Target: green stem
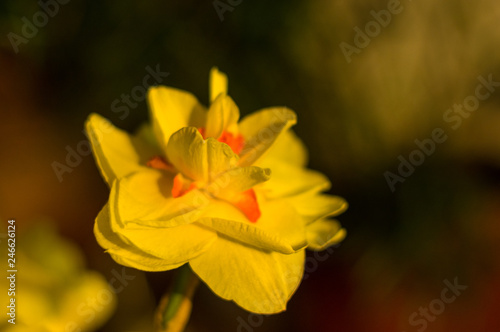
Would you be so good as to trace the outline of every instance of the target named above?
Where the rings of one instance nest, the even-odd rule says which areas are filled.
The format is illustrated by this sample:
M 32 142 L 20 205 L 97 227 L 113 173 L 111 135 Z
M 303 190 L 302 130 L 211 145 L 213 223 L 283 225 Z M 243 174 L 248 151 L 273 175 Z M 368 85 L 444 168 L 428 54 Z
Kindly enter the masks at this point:
M 192 297 L 196 288 L 199 283 L 198 277 L 193 273 L 188 264 L 186 264 L 179 268 L 178 268 L 174 277 L 173 283 L 168 292 L 163 296 L 157 309 L 156 320 L 157 331 L 162 332 L 178 332 L 183 331 L 189 319 L 192 303 Z

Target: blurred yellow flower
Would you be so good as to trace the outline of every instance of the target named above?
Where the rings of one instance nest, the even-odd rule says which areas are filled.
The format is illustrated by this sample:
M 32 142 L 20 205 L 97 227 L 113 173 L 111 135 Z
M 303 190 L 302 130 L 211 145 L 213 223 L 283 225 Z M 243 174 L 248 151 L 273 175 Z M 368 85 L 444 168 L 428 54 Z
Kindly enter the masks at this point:
M 58 332 L 63 331 L 95 331 L 106 322 L 113 312 L 116 304 L 116 296 L 103 276 L 96 272 L 85 270 L 82 255 L 78 248 L 72 243 L 60 237 L 50 225 L 42 223 L 16 238 L 16 250 L 17 272 L 15 276 L 15 293 L 12 298 L 15 298 L 15 325 L 7 322 L 14 317 L 8 316 L 0 322 L 0 331 Z M 2 289 L 8 290 L 10 281 L 4 277 L 0 282 Z M 7 304 L 10 300 L 7 290 L 2 295 L 2 303 Z
M 307 161 L 306 149 L 290 128 L 296 121 L 296 113 L 286 108 L 269 108 L 258 111 L 239 121 L 239 109 L 227 93 L 227 76 L 213 67 L 210 76 L 210 106 L 207 111 L 191 93 L 164 86 L 152 87 L 148 93 L 152 124 L 142 126 L 134 136 L 112 126 L 107 120 L 96 114 L 90 115 L 86 127 L 100 171 L 111 189 L 109 200 L 96 219 L 94 231 L 99 244 L 120 264 L 147 271 L 160 271 L 173 269 L 188 263 L 194 272 L 220 297 L 234 302 L 252 312 L 268 314 L 283 311 L 302 278 L 306 248 L 321 250 L 344 239 L 345 233 L 337 221 L 327 218 L 343 212 L 348 204 L 341 198 L 320 193 L 330 187 L 328 179 L 322 174 L 305 168 Z

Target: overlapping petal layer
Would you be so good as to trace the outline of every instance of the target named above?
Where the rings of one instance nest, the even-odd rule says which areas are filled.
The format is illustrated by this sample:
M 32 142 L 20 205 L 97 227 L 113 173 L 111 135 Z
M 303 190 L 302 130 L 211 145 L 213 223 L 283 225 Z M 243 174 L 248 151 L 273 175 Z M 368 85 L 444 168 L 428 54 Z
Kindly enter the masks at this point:
M 204 193 L 197 190 L 191 192 L 179 198 L 173 198 L 169 190 L 172 186 L 173 176 L 171 173 L 148 169 L 146 171 L 135 173 L 114 182 L 111 190 L 109 202 L 113 210 L 113 214 L 119 227 L 129 226 L 134 227 L 132 224 L 162 228 L 178 226 L 194 222 L 199 218 L 204 209 L 209 203 L 208 197 Z
M 213 101 L 207 113 L 206 130 L 206 137 L 210 137 L 217 138 L 226 130 L 234 132 L 238 130 L 237 123 L 239 119 L 240 115 L 238 107 L 230 97 L 222 93 Z
M 148 93 L 148 97 L 152 122 L 155 134 L 160 146 L 165 150 L 169 139 L 172 134 L 181 128 L 188 126 L 201 127 L 206 123 L 206 111 L 205 107 L 201 105 L 195 96 L 187 92 L 173 88 L 162 86 L 151 87 Z
M 296 116 L 294 112 L 286 108 L 268 108 L 253 113 L 243 118 L 239 125 L 240 132 L 245 138 L 245 145 L 240 155 L 240 166 L 246 166 L 251 165 L 259 159 L 271 146 L 275 140 L 277 140 L 282 133 L 287 131 L 290 127 L 296 123 Z
M 340 242 L 345 238 L 346 234 L 345 229 L 341 228 L 340 224 L 335 220 L 321 219 L 307 226 L 308 249 L 309 248 L 316 251 L 320 251 L 325 249 L 332 245 L 336 244 Z
M 340 214 L 346 210 L 348 206 L 346 201 L 342 198 L 338 196 L 334 196 L 323 194 L 315 194 L 305 193 L 307 194 L 297 195 L 290 198 L 288 200 L 302 217 L 307 225 L 319 219 L 336 216 Z
M 109 209 L 109 204 L 106 204 L 97 217 L 94 227 L 94 233 L 98 242 L 112 257 L 119 264 L 147 271 L 163 271 L 173 269 L 183 264 L 170 264 L 158 257 L 148 254 L 127 242 L 116 232 L 111 227 L 111 221 Z
M 227 144 L 219 142 L 212 138 L 205 140 L 196 128 L 192 127 L 186 127 L 181 129 L 172 135 L 166 149 L 167 156 L 170 162 L 183 174 L 193 180 L 208 183 L 219 176 L 222 173 L 236 166 L 237 165 L 238 157 Z
M 265 250 L 272 250 L 287 254 L 290 254 L 304 248 L 307 244 L 305 226 L 300 217 L 293 208 L 283 201 L 268 202 L 261 204 L 262 216 L 257 223 L 253 224 L 248 222 L 244 214 L 230 204 L 219 201 L 212 202 L 204 211 L 203 216 L 199 222 L 205 224 L 218 232 L 234 239 Z M 287 223 L 276 223 L 276 217 L 285 219 Z

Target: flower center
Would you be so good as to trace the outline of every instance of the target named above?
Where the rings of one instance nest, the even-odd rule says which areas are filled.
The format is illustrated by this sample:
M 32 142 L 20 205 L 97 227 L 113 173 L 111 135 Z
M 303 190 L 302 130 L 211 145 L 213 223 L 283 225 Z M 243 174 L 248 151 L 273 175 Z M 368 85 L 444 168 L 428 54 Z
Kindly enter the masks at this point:
M 244 137 L 240 134 L 234 134 L 228 131 L 223 131 L 221 135 L 217 138 L 218 141 L 226 144 L 231 148 L 234 153 L 239 155 L 244 146 Z M 204 127 L 201 127 L 197 129 L 200 132 L 204 139 L 206 139 L 205 133 L 206 131 Z
M 194 189 L 199 188 L 196 182 L 183 176 L 168 160 L 160 156 L 154 156 L 147 162 L 147 166 L 157 169 L 171 171 L 169 172 L 177 173 L 173 180 L 173 184 L 171 192 L 173 198 L 181 197 Z M 249 189 L 243 192 L 235 194 L 231 199 L 223 199 L 237 208 L 253 223 L 257 222 L 261 215 L 261 214 L 254 189 Z M 217 140 L 228 145 L 235 154 L 239 154 L 243 148 L 244 144 L 244 137 L 240 134 L 234 134 L 228 131 L 223 131 Z M 205 128 L 202 127 L 197 129 L 205 140 Z M 217 196 L 215 192 L 215 197 Z

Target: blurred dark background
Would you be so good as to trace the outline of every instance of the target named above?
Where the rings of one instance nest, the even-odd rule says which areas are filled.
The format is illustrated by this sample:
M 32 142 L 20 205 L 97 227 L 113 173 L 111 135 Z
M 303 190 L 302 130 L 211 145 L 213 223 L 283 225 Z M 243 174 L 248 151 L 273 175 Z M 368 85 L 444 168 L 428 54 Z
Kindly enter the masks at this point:
M 142 83 L 148 67 L 170 73 L 161 84 L 191 91 L 206 105 L 208 101 L 208 72 L 215 65 L 229 77 L 229 92 L 244 115 L 264 107 L 286 105 L 299 114 L 295 130 L 310 150 L 310 167 L 325 173 L 333 183 L 332 193 L 348 199 L 350 209 L 338 218 L 349 234 L 328 259 L 316 265 L 312 254 L 306 269 L 307 276 L 283 314 L 259 318 L 215 297 L 204 285 L 198 290 L 188 331 L 499 331 L 500 277 L 498 242 L 500 237 L 500 90 L 493 82 L 488 88 L 481 81 L 500 82 L 500 5 L 495 0 L 343 1 L 191 1 L 69 1 L 65 4 L 53 1 L 4 0 L 0 4 L 0 107 L 2 118 L 0 122 L 0 217 L 16 219 L 20 235 L 44 217 L 52 220 L 66 239 L 75 243 L 84 253 L 87 268 L 99 271 L 109 280 L 113 269 L 120 269 L 96 243 L 92 231 L 94 218 L 107 200 L 108 190 L 90 154 L 77 156 L 70 171 L 57 175 L 53 163 L 67 164 L 66 156 L 84 143 L 83 125 L 90 112 L 97 112 L 121 128 L 132 131 L 148 118 L 146 101 L 138 97 L 126 113 L 113 107 L 113 103 Z M 116 312 L 102 327 L 102 331 L 147 331 L 152 308 L 168 285 L 170 273 L 133 273 L 140 277 L 119 294 Z M 436 144 L 433 151 L 403 177 L 400 163 L 421 150 L 415 141 L 431 140 L 434 129 L 441 128 L 448 139 Z M 442 309 L 438 303 L 446 281 L 455 281 L 468 288 Z M 454 113 L 454 107 L 475 99 L 477 103 L 470 112 Z M 430 306 L 432 319 L 419 314 L 411 323 L 413 313 Z M 39 16 L 45 6 L 55 15 Z M 479 91 L 489 97 L 478 100 L 477 86 L 483 84 Z M 395 175 L 401 180 L 389 184 L 386 177 Z M 26 21 L 40 26 L 30 30 Z M 229 9 L 219 14 L 216 5 Z

